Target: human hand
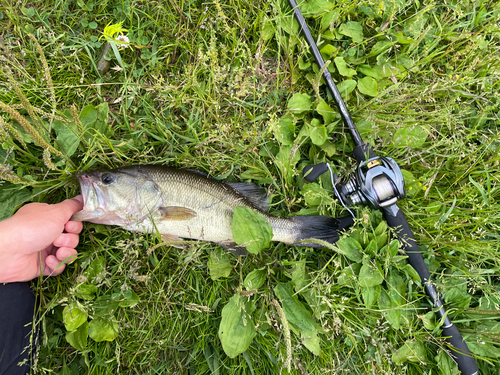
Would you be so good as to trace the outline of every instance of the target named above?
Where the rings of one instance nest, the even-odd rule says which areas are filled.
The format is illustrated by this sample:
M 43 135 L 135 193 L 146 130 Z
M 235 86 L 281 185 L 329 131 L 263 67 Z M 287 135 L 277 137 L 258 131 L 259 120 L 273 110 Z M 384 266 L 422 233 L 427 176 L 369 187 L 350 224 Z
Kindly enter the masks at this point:
M 48 276 L 55 276 L 63 272 L 65 265 L 72 260 L 77 253 L 75 249 L 79 241 L 79 234 L 82 229 L 82 222 L 68 221 L 73 214 L 83 209 L 83 200 L 80 195 L 57 204 L 31 203 L 22 207 L 10 218 L 0 222 L 0 282 L 12 282 L 29 281 L 41 275 Z

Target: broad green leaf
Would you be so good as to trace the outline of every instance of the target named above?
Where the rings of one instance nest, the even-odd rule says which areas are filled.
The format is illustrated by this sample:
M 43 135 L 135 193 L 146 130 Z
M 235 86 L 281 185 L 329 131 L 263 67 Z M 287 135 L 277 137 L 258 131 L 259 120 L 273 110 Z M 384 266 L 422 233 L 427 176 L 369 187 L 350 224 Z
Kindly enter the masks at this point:
M 104 318 L 97 318 L 92 320 L 89 324 L 89 329 L 88 334 L 93 340 L 97 342 L 108 341 L 112 341 L 115 339 L 118 332 L 118 325 L 117 323 Z
M 420 148 L 425 142 L 430 132 L 430 125 L 419 125 L 411 125 L 399 128 L 395 133 L 393 139 L 393 143 L 395 147 L 400 148 L 407 147 L 416 148 Z
M 88 300 L 92 300 L 94 299 L 98 289 L 95 285 L 86 283 L 83 283 L 77 286 L 77 292 L 79 297 Z
M 424 363 L 426 359 L 426 351 L 424 346 L 421 341 L 416 339 L 412 339 L 405 342 L 405 344 L 397 350 L 396 350 L 392 356 L 392 360 L 395 364 L 400 365 L 407 361 L 416 363 L 420 362 Z
M 340 56 L 339 56 L 334 59 L 334 61 L 336 66 L 340 74 L 344 76 L 351 77 L 357 74 L 356 70 L 347 67 L 347 62 L 346 64 L 344 57 Z
M 73 122 L 69 122 L 69 123 L 58 120 L 53 120 L 52 127 L 55 131 L 57 135 L 57 144 L 67 156 L 72 156 L 79 146 L 81 135 L 78 134 L 77 127 Z
M 412 173 L 406 170 L 401 170 L 404 180 L 405 188 L 405 192 L 407 196 L 411 197 L 417 194 L 421 189 L 421 185 L 417 179 L 416 179 Z
M 353 261 L 358 262 L 362 261 L 363 253 L 362 253 L 363 249 L 359 242 L 352 238 L 346 237 L 348 238 L 343 238 L 338 241 L 337 244 L 340 253 L 348 258 Z
M 285 182 L 291 184 L 293 180 L 295 166 L 300 159 L 300 153 L 298 149 L 294 147 L 290 146 L 282 146 L 276 156 L 275 163 L 285 179 Z
M 317 330 L 316 324 L 310 312 L 298 299 L 296 295 L 294 295 L 291 282 L 287 283 L 278 283 L 274 290 L 282 305 L 283 310 L 288 321 L 296 326 L 300 330 L 306 332 L 311 332 Z
M 390 297 L 386 291 L 382 288 L 378 302 L 379 309 L 384 311 L 386 315 L 386 319 L 393 328 L 397 330 L 400 326 L 401 312 L 400 307 L 395 304 Z
M 291 112 L 295 116 L 300 118 L 304 116 L 305 112 L 311 109 L 312 103 L 310 96 L 308 94 L 295 93 L 292 98 L 288 102 L 287 107 Z
M 352 38 L 353 42 L 358 43 L 362 42 L 363 40 L 363 32 L 362 25 L 358 22 L 353 21 L 349 21 L 349 22 L 341 24 L 339 31 L 341 35 L 342 34 L 348 36 Z
M 322 47 L 320 51 L 323 56 L 326 60 L 330 59 L 330 57 L 336 53 L 338 49 L 332 45 L 330 44 L 326 44 L 326 45 Z
M 265 268 L 261 268 L 259 269 L 255 269 L 248 274 L 245 278 L 243 283 L 246 289 L 249 290 L 259 289 L 264 283 L 266 279 L 266 273 L 267 273 Z
M 377 285 L 373 287 L 361 287 L 361 291 L 365 305 L 368 308 L 372 307 L 373 305 L 378 299 L 380 295 L 381 291 L 381 285 Z
M 217 249 L 211 253 L 208 261 L 207 265 L 209 269 L 211 279 L 216 280 L 222 277 L 227 277 L 230 275 L 232 268 L 231 260 L 231 256 L 225 251 L 221 249 Z
M 96 108 L 92 105 L 88 105 L 84 107 L 80 113 L 79 118 L 81 123 L 84 128 L 85 129 L 88 125 L 92 124 L 97 120 L 98 112 Z
M 354 263 L 344 268 L 341 273 L 337 280 L 337 284 L 340 286 L 346 286 L 348 287 L 357 289 L 358 287 L 357 276 L 359 273 L 361 267 L 361 263 Z
M 301 341 L 304 346 L 314 354 L 314 355 L 319 356 L 321 355 L 321 348 L 320 343 L 321 341 L 318 335 L 318 333 L 315 329 L 315 331 L 306 332 L 302 331 L 300 333 Z
M 323 16 L 321 20 L 321 28 L 322 30 L 329 29 L 332 24 L 340 19 L 341 7 L 334 7 L 334 8 L 330 10 L 326 13 Z
M 314 16 L 329 10 L 330 9 L 334 7 L 334 4 L 325 0 L 310 0 L 312 1 L 302 3 L 301 6 L 301 10 L 303 14 L 305 17 Z
M 316 110 L 323 118 L 324 125 L 328 125 L 334 121 L 337 112 L 331 107 L 323 100 L 322 101 L 321 99 L 316 108 Z
M 119 302 L 119 307 L 132 307 L 136 305 L 137 305 L 140 300 L 138 296 L 134 291 L 129 289 L 129 290 L 123 292 L 122 294 L 122 298 L 123 300 Z
M 88 314 L 83 311 L 74 304 L 70 304 L 64 308 L 63 313 L 63 322 L 67 331 L 74 331 L 83 324 L 87 322 Z
M 371 77 L 365 77 L 358 80 L 358 88 L 361 93 L 367 95 L 374 97 L 378 95 L 377 84 L 376 80 Z
M 80 351 L 84 351 L 87 345 L 87 340 L 89 327 L 89 323 L 85 321 L 82 325 L 78 327 L 78 329 L 66 333 L 65 337 L 67 342 L 73 347 Z
M 378 248 L 376 240 L 371 240 L 365 248 L 364 250 L 367 255 L 374 256 L 377 252 Z
M 363 264 L 360 271 L 359 278 L 359 284 L 363 287 L 373 287 L 382 284 L 383 280 L 384 280 L 382 272 L 379 265 L 377 263 L 373 264 L 371 260 Z
M 438 365 L 440 375 L 458 375 L 463 373 L 459 370 L 457 365 L 455 361 L 451 358 L 447 351 L 439 348 L 438 356 L 434 357 Z M 473 349 L 470 349 L 475 353 L 477 352 Z M 470 347 L 470 343 L 468 346 Z
M 291 280 L 295 287 L 295 291 L 299 291 L 308 285 L 310 281 L 310 277 L 306 270 L 306 259 L 302 259 L 299 261 L 293 262 L 293 266 L 290 273 Z
M 0 221 L 8 218 L 12 215 L 14 210 L 16 206 L 28 200 L 33 196 L 29 189 L 21 186 L 5 182 L 0 185 L 0 200 L 1 204 L 0 215 Z
M 238 245 L 244 245 L 250 253 L 258 254 L 265 248 L 269 247 L 273 234 L 272 227 L 266 220 L 264 215 L 247 207 L 240 206 L 235 209 L 232 222 L 233 238 Z
M 261 37 L 265 42 L 273 37 L 275 33 L 275 29 L 274 24 L 273 22 L 266 18 L 265 18 L 263 22 L 261 24 Z
M 429 311 L 422 317 L 422 321 L 424 325 L 425 328 L 430 331 L 434 330 L 434 329 L 436 326 L 434 319 L 435 318 L 435 314 L 433 311 Z
M 108 124 L 109 110 L 109 106 L 107 102 L 102 102 L 104 103 L 99 104 L 96 108 L 98 112 L 97 120 L 94 126 L 95 130 L 102 134 L 108 134 L 108 129 L 109 131 Z
M 293 124 L 293 120 L 292 116 L 285 115 L 273 126 L 273 130 L 275 137 L 281 144 L 286 145 L 293 145 L 295 138 L 295 125 Z
M 354 90 L 357 85 L 357 81 L 350 79 L 348 79 L 343 81 L 338 85 L 338 89 L 341 95 L 344 100 L 347 100 L 350 93 Z
M 314 118 L 311 122 L 312 127 L 311 131 L 309 135 L 312 143 L 316 145 L 321 146 L 328 138 L 328 136 L 327 131 L 325 126 L 321 124 L 320 120 Z
M 374 68 L 373 68 L 368 65 L 361 65 L 356 67 L 357 70 L 362 73 L 377 80 L 384 78 L 384 77 L 380 75 L 379 71 Z
M 233 358 L 247 350 L 256 334 L 255 325 L 249 313 L 249 303 L 245 302 L 247 297 L 240 296 L 240 294 L 235 294 L 224 307 L 222 310 L 221 319 L 218 333 L 224 352 L 231 358 Z
M 389 289 L 388 293 L 393 302 L 397 305 L 401 307 L 405 305 L 406 301 L 405 299 L 406 295 L 407 285 L 405 281 L 398 273 L 394 268 L 391 268 L 388 275 L 387 282 L 387 288 Z
M 318 183 L 309 183 L 304 185 L 304 186 L 300 193 L 303 195 L 307 205 L 312 206 L 316 206 L 321 204 L 325 199 L 329 199 L 329 195 L 327 191 L 321 187 Z
M 336 154 L 336 149 L 335 145 L 331 142 L 327 140 L 326 142 L 325 142 L 320 146 L 323 151 L 325 152 L 328 157 L 331 157 Z
M 397 255 L 399 251 L 399 241 L 395 239 L 390 242 L 388 249 L 389 255 L 391 258 Z
M 91 262 L 88 267 L 84 270 L 83 275 L 87 280 L 88 282 L 93 283 L 97 283 L 101 282 L 104 278 L 106 270 L 105 267 L 105 257 L 99 256 Z
M 378 225 L 375 230 L 375 235 L 378 236 L 379 236 L 385 233 L 388 227 L 386 222 L 385 221 L 381 221 Z
M 395 44 L 396 43 L 391 41 L 387 41 L 383 40 L 385 41 L 380 41 L 376 42 L 374 46 L 372 48 L 368 56 L 371 57 L 379 55 L 385 52 Z
M 304 60 L 301 55 L 298 59 L 298 63 L 299 69 L 304 70 L 308 69 L 311 65 L 311 62 L 307 60 L 305 62 Z

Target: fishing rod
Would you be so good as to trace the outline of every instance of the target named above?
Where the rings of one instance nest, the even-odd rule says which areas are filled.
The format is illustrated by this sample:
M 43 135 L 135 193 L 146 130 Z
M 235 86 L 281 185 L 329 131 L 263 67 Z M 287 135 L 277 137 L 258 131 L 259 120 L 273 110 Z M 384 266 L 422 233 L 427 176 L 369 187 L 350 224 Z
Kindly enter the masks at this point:
M 336 197 L 343 206 L 368 205 L 375 209 L 381 209 L 388 226 L 395 230 L 401 246 L 408 257 L 409 263 L 418 273 L 427 295 L 431 301 L 442 324 L 442 332 L 452 349 L 447 352 L 457 364 L 462 374 L 467 375 L 477 375 L 479 371 L 477 365 L 461 335 L 457 327 L 451 322 L 443 305 L 440 295 L 431 281 L 430 274 L 416 241 L 404 214 L 397 204 L 397 200 L 405 198 L 405 186 L 401 170 L 396 162 L 392 158 L 376 156 L 372 148 L 368 143 L 364 143 L 360 134 L 354 123 L 338 89 L 334 83 L 329 71 L 325 68 L 325 63 L 302 14 L 295 0 L 288 0 L 300 25 L 306 40 L 329 88 L 344 123 L 350 133 L 355 146 L 353 155 L 358 164 L 356 171 L 350 176 L 344 184 L 333 184 Z M 306 180 L 310 182 L 314 181 L 322 174 L 331 170 L 329 165 L 323 162 L 319 164 L 305 167 L 303 172 Z

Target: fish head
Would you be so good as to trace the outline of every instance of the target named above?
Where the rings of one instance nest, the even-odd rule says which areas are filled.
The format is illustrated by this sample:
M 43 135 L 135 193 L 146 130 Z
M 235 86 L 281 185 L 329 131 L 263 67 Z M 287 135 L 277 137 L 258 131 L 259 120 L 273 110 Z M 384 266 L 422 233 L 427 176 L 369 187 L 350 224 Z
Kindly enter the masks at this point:
M 113 170 L 98 170 L 77 174 L 84 203 L 83 209 L 72 216 L 71 221 L 88 221 L 93 223 L 125 226 L 138 223 L 159 209 L 161 202 L 161 191 L 156 183 L 152 180 L 148 174 L 133 168 L 125 168 Z

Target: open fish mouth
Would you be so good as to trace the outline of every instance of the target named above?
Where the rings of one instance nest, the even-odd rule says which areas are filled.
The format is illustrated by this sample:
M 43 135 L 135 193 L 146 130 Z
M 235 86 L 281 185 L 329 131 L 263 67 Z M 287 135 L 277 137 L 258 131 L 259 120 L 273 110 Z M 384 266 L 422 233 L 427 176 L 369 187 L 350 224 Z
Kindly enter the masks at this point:
M 91 177 L 86 173 L 81 173 L 77 175 L 80 186 L 81 194 L 83 197 L 84 205 L 83 209 L 72 216 L 71 220 L 76 221 L 88 221 L 102 216 L 106 210 L 106 203 L 104 197 L 100 188 L 96 186 Z

